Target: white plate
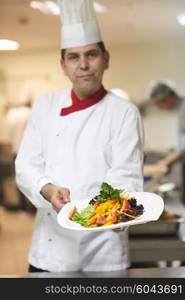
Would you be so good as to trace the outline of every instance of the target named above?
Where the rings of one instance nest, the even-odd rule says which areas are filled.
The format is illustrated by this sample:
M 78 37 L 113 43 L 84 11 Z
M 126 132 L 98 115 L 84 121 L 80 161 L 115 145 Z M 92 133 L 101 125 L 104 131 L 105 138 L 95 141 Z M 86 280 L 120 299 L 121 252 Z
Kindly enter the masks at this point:
M 138 204 L 143 204 L 144 208 L 144 212 L 143 213 L 140 217 L 142 219 L 138 220 L 133 220 L 107 226 L 96 227 L 92 228 L 88 228 L 84 227 L 77 223 L 68 219 L 68 216 L 73 207 L 74 207 L 75 203 L 71 202 L 66 204 L 60 211 L 58 214 L 57 219 L 58 223 L 63 227 L 67 229 L 81 231 L 97 231 L 110 230 L 118 228 L 128 227 L 128 226 L 140 224 L 152 221 L 158 220 L 164 208 L 164 204 L 163 200 L 160 196 L 153 193 L 143 192 L 134 192 L 129 194 L 133 195 L 136 199 Z M 88 202 L 87 201 L 83 201 L 83 206 L 81 206 L 81 209 L 85 208 L 88 204 Z

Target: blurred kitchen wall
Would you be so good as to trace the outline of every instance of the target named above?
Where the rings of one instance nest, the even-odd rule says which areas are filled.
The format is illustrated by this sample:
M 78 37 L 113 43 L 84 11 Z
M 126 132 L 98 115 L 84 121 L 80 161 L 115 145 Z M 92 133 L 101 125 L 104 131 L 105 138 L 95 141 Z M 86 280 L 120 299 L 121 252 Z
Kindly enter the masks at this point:
M 110 89 L 117 87 L 122 88 L 126 91 L 133 102 L 139 105 L 143 102 L 148 83 L 153 79 L 158 79 L 169 78 L 177 83 L 177 89 L 180 94 L 185 95 L 184 77 L 185 61 L 184 57 L 185 49 L 185 43 L 168 44 L 150 43 L 131 43 L 129 44 L 123 44 L 107 45 L 111 55 L 110 69 L 105 72 L 104 85 Z M 2 92 L 0 110 L 0 142 L 4 141 L 6 138 L 3 134 L 3 109 L 8 104 L 13 105 L 19 102 L 19 97 L 25 86 L 32 90 L 34 102 L 43 94 L 53 90 L 66 88 L 71 86 L 69 81 L 63 74 L 60 67 L 60 49 L 50 50 L 22 50 L 15 52 L 4 52 L 0 53 L 0 84 Z M 177 141 L 177 121 L 175 112 L 160 112 L 157 108 L 151 107 L 144 116 L 146 140 L 145 145 L 146 150 L 166 151 L 176 146 Z

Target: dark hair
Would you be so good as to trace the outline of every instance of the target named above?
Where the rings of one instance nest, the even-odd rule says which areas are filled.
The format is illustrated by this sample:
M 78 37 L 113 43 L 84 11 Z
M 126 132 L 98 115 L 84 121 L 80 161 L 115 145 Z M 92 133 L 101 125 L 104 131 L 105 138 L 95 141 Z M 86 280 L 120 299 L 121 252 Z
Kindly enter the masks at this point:
M 103 41 L 99 41 L 101 42 L 97 42 L 97 44 L 102 51 L 104 53 L 106 50 L 105 45 Z M 62 49 L 61 52 L 61 59 L 63 59 L 64 60 L 66 49 Z
M 160 99 L 161 97 L 172 96 L 177 96 L 177 95 L 174 89 L 166 84 L 160 82 L 160 83 L 157 84 L 152 90 L 150 94 L 150 98 L 155 99 Z

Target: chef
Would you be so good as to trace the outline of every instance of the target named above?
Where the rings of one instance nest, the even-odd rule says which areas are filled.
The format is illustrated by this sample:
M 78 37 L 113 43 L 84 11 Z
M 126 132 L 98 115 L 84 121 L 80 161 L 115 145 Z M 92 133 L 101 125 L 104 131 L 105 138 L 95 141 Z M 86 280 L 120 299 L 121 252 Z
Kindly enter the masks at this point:
M 178 137 L 178 145 L 177 149 L 158 162 L 156 163 L 167 167 L 171 167 L 175 162 L 182 161 L 182 200 L 185 204 L 185 98 L 181 97 L 177 92 L 173 86 L 169 81 L 157 80 L 151 83 L 148 92 L 148 98 L 158 107 L 163 110 L 176 110 L 178 114 L 179 123 L 178 130 L 179 128 Z
M 61 66 L 65 75 L 71 80 L 72 88 L 47 94 L 35 103 L 30 121 L 27 127 L 16 161 L 16 176 L 17 184 L 21 190 L 37 208 L 36 222 L 29 257 L 29 272 L 44 271 L 56 272 L 65 271 L 111 271 L 124 269 L 129 266 L 128 251 L 127 230 L 119 231 L 110 230 L 95 232 L 76 232 L 62 228 L 57 222 L 57 214 L 68 201 L 76 203 L 85 200 L 90 200 L 99 193 L 101 182 L 107 182 L 115 188 L 123 188 L 129 191 L 142 191 L 143 187 L 142 165 L 143 161 L 143 127 L 138 109 L 130 102 L 121 98 L 106 90 L 102 83 L 103 74 L 109 65 L 109 55 L 102 40 L 94 9 L 92 0 L 64 0 L 60 2 L 62 22 L 62 51 Z

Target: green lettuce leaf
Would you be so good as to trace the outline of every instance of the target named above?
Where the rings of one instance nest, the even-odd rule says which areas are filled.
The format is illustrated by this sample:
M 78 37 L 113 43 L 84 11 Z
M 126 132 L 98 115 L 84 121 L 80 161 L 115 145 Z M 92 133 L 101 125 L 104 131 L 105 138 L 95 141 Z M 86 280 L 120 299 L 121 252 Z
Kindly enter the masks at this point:
M 79 225 L 85 226 L 88 222 L 88 217 L 91 215 L 95 208 L 94 205 L 89 204 L 88 206 L 81 211 L 80 212 L 76 212 L 73 217 L 72 220 L 75 222 L 81 224 Z
M 99 196 L 98 195 L 97 200 L 101 202 L 105 202 L 106 200 L 115 198 L 118 199 L 120 198 L 120 193 L 124 192 L 122 191 L 124 190 L 116 189 L 115 189 L 110 185 L 104 182 L 103 182 L 101 186 L 101 188 Z

